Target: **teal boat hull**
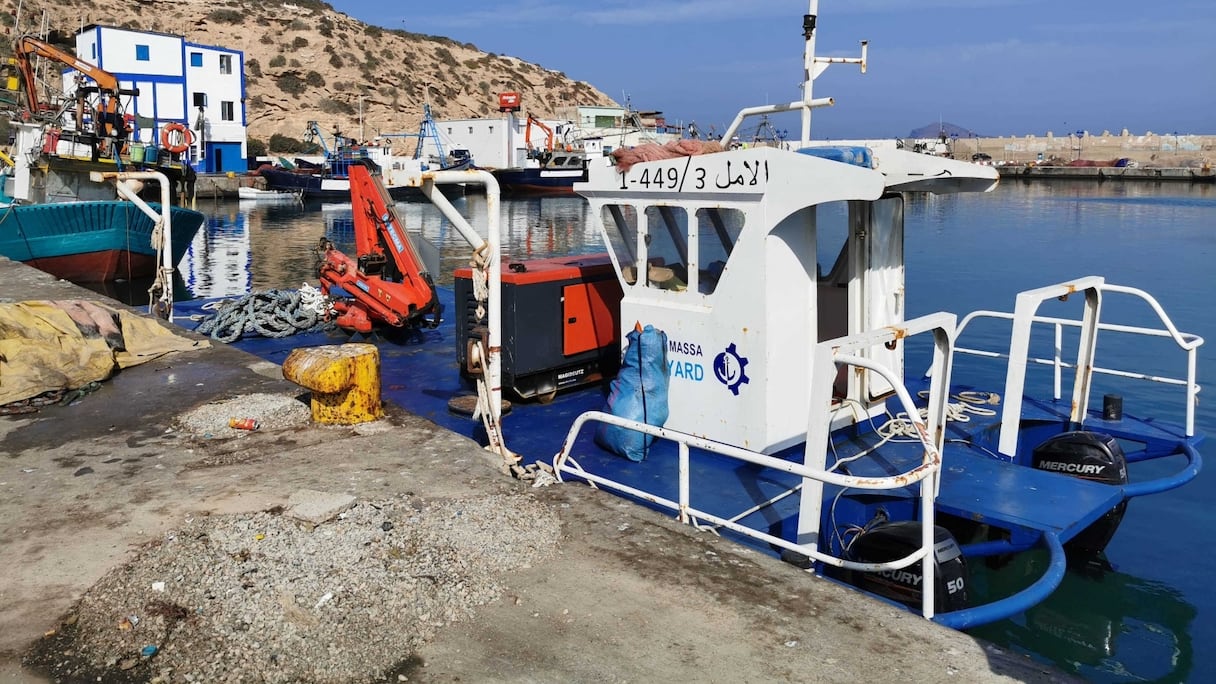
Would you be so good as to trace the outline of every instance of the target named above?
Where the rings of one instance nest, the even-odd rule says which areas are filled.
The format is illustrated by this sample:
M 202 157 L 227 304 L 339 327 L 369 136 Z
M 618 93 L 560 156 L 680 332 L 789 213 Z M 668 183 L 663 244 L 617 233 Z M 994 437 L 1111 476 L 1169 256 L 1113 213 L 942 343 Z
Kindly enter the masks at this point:
M 60 278 L 74 282 L 102 282 L 114 280 L 147 278 L 155 274 L 158 264 L 156 249 L 151 240 L 154 222 L 130 202 L 116 200 L 55 203 L 11 206 L 0 211 L 0 255 L 31 265 Z M 172 236 L 171 262 L 175 267 L 188 249 L 205 218 L 202 213 L 174 206 L 171 211 Z M 150 205 L 159 212 L 159 204 Z

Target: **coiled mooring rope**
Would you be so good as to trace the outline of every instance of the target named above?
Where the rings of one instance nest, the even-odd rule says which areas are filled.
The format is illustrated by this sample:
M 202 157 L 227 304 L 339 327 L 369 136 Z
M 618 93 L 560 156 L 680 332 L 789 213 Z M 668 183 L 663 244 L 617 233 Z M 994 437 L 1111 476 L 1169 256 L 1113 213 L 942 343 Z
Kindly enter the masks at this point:
M 215 313 L 202 317 L 195 331 L 218 341 L 228 343 L 236 340 L 247 334 L 255 334 L 271 338 L 282 338 L 296 333 L 325 327 L 329 304 L 316 288 L 306 284 L 298 290 L 274 289 L 262 292 L 252 292 L 237 299 L 208 304 L 204 309 L 213 309 Z

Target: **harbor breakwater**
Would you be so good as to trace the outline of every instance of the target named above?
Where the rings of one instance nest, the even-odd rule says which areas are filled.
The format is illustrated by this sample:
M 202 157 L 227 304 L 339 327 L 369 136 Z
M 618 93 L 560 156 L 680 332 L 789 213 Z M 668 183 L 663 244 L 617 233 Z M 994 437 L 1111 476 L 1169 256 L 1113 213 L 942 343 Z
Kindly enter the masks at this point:
M 1127 159 L 1141 166 L 1153 166 L 1165 168 L 1198 168 L 1216 165 L 1216 135 L 1163 134 L 1150 132 L 1142 135 L 1134 135 L 1125 131 L 1120 134 L 1103 133 L 1099 135 L 1087 133 L 1058 136 L 1049 131 L 1046 135 L 957 138 L 953 140 L 952 148 L 956 158 L 970 159 L 973 154 L 981 153 L 989 155 L 993 161 L 1016 164 L 1041 163 L 1052 165 L 1063 165 L 1078 159 L 1095 160 Z

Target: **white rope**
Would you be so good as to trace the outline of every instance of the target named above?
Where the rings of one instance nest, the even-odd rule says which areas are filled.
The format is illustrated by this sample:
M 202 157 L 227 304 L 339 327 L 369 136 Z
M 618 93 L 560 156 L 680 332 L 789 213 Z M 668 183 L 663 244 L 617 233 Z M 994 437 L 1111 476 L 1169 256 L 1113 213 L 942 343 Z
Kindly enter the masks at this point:
M 475 421 L 480 418 L 487 433 L 488 442 L 486 449 L 501 456 L 503 460 L 503 469 L 509 472 L 511 467 L 517 465 L 521 457 L 506 447 L 502 434 L 500 422 L 495 417 L 495 412 L 491 411 L 491 394 L 483 372 L 476 380 L 477 400 L 472 417 Z M 470 352 L 473 357 L 471 361 L 473 366 L 484 369 L 486 355 L 482 343 L 471 346 Z
M 308 283 L 303 283 L 299 289 L 300 301 L 300 307 L 302 310 L 314 312 L 321 317 L 328 318 L 335 313 L 333 306 L 332 300 L 319 289 Z
M 490 264 L 490 259 L 486 259 L 484 246 L 474 251 L 470 261 L 471 272 L 471 279 L 476 306 L 475 314 L 477 321 L 486 316 L 486 307 L 489 297 L 488 276 Z
M 171 281 L 163 265 L 164 257 L 164 222 L 163 217 L 156 220 L 150 238 L 156 252 L 155 258 L 156 268 L 154 280 L 148 290 L 149 298 L 149 312 L 154 313 L 163 318 L 169 318 L 172 308 Z
M 1000 395 L 992 392 L 965 391 L 950 396 L 959 403 L 947 402 L 944 413 L 946 422 L 969 422 L 972 415 L 991 417 L 996 415 L 996 410 L 984 406 L 1000 404 Z M 876 431 L 882 437 L 895 441 L 920 441 L 918 430 L 906 413 L 900 412 Z M 921 408 L 918 413 L 923 420 L 928 418 L 928 408 Z M 924 398 L 928 397 L 928 392 L 920 391 L 917 397 Z

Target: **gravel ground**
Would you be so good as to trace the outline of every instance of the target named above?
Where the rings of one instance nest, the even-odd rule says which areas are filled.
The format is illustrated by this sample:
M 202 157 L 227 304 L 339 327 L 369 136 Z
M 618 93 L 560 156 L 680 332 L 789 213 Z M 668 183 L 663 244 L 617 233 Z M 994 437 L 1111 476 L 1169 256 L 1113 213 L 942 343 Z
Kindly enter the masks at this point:
M 477 607 L 500 599 L 508 573 L 552 556 L 561 532 L 558 521 L 544 506 L 528 496 L 492 496 L 471 500 L 426 501 L 408 494 L 397 499 L 359 502 L 340 516 L 315 527 L 292 519 L 275 510 L 244 515 L 200 517 L 146 547 L 130 562 L 107 575 L 87 592 L 56 633 L 27 661 L 59 681 L 214 682 L 360 682 L 404 678 L 418 663 L 413 655 L 439 628 L 471 617 Z
M 307 425 L 311 417 L 311 411 L 308 405 L 291 396 L 260 393 L 242 395 L 229 399 L 205 404 L 181 415 L 177 422 L 178 428 L 190 436 L 206 439 L 229 439 L 247 435 L 249 431 L 229 427 L 230 418 L 256 420 L 260 429 L 279 430 Z

